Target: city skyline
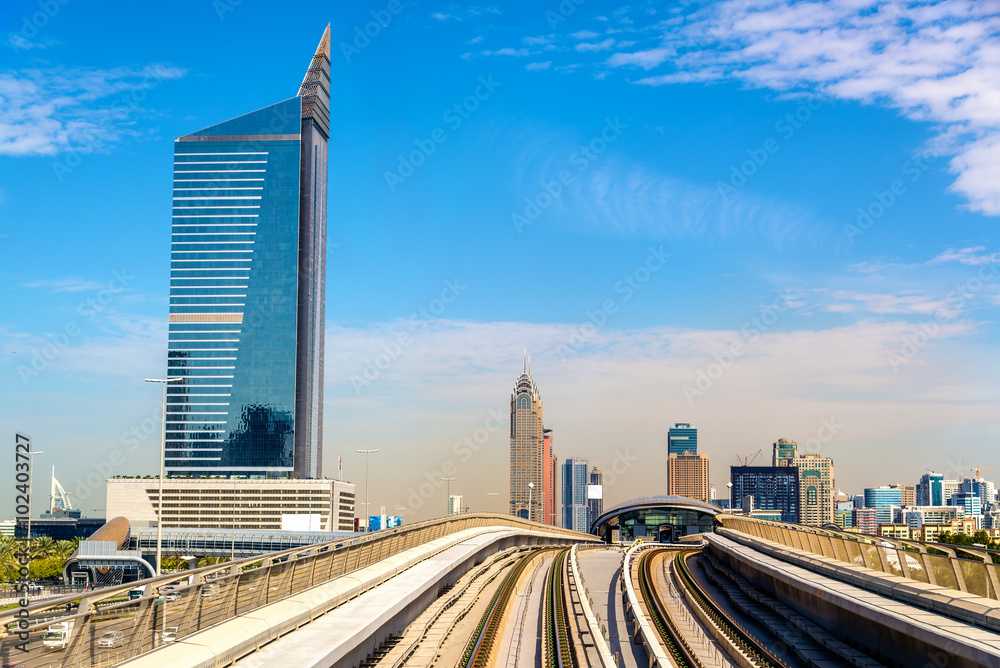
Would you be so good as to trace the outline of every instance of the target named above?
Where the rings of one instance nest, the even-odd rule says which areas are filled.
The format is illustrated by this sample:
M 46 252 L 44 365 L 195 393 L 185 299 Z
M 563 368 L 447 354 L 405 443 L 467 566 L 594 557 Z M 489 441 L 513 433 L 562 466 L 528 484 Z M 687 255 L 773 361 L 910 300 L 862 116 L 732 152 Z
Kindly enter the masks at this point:
M 980 7 L 948 2 L 904 20 L 879 22 L 872 12 L 838 6 L 810 15 L 783 1 L 754 11 L 736 4 L 624 7 L 590 2 L 554 24 L 535 7 L 454 8 L 413 2 L 358 39 L 382 7 L 298 5 L 280 17 L 246 4 L 177 3 L 165 8 L 110 5 L 105 17 L 69 2 L 36 27 L 37 2 L 6 4 L 7 29 L 0 83 L 0 247 L 7 318 L 0 332 L 5 375 L 3 429 L 25 431 L 60 466 L 68 492 L 85 508 L 100 507 L 104 477 L 156 471 L 160 397 L 141 380 L 163 374 L 169 306 L 169 167 L 174 138 L 289 97 L 321 27 L 331 22 L 332 91 L 338 102 L 330 123 L 330 229 L 324 381 L 326 477 L 338 477 L 333 461 L 343 453 L 347 477 L 359 483 L 364 461 L 354 450 L 373 447 L 372 505 L 408 506 L 417 520 L 445 508 L 444 490 L 427 476 L 449 464 L 469 507 L 489 508 L 487 491 L 504 493 L 508 446 L 505 397 L 522 348 L 533 350 L 558 448 L 602 468 L 608 505 L 662 486 L 665 432 L 677 421 L 698 425 L 700 448 L 712 458 L 712 484 L 723 490 L 729 465 L 783 436 L 836 461 L 839 487 L 856 491 L 890 481 L 915 482 L 927 466 L 958 480 L 973 465 L 992 466 L 1000 431 L 996 419 L 1000 283 L 995 172 L 995 64 L 987 57 L 996 20 Z M 269 34 L 267 49 L 246 42 L 246 34 Z M 816 67 L 812 47 L 833 65 Z M 772 46 L 751 54 L 750 42 Z

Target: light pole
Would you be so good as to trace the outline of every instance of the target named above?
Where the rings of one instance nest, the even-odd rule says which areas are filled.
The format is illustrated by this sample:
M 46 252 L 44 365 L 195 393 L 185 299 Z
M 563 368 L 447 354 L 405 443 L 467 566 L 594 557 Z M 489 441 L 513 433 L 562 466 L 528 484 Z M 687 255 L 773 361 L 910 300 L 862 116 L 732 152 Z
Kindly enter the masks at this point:
M 162 536 L 163 514 L 163 481 L 165 473 L 165 435 L 166 413 L 166 392 L 167 384 L 182 381 L 180 377 L 162 379 L 145 379 L 145 382 L 162 383 L 162 414 L 161 429 L 160 470 L 158 492 L 157 517 L 156 567 L 157 571 L 156 575 L 162 575 Z M 163 623 L 165 630 L 165 614 Z M 164 597 L 164 605 L 166 601 Z
M 42 451 L 29 451 L 28 454 L 31 459 L 31 465 L 29 471 L 29 492 L 28 494 L 29 502 L 27 524 L 27 559 L 30 568 L 31 529 L 31 514 L 32 509 L 31 502 L 33 498 L 32 494 L 33 486 L 33 477 L 34 465 L 33 456 L 45 453 Z
M 380 451 L 377 449 L 359 449 L 355 451 L 365 455 L 366 464 L 365 475 L 365 489 L 366 493 L 365 500 L 366 513 L 368 513 L 365 518 L 366 533 L 370 532 L 369 518 L 370 514 L 368 477 L 369 469 L 369 455 Z
M 528 513 L 528 519 L 530 523 L 532 516 L 532 497 L 534 486 L 535 486 L 533 482 L 528 483 L 529 490 Z
M 495 505 L 495 499 L 491 498 L 491 513 L 495 512 L 494 503 Z M 488 492 L 487 495 L 492 497 L 496 497 L 499 493 L 495 492 Z
M 451 503 L 450 486 L 450 482 L 457 479 L 453 477 L 443 477 L 439 479 L 447 483 L 447 492 L 448 496 L 447 501 L 447 506 L 446 517 L 452 514 L 451 511 Z

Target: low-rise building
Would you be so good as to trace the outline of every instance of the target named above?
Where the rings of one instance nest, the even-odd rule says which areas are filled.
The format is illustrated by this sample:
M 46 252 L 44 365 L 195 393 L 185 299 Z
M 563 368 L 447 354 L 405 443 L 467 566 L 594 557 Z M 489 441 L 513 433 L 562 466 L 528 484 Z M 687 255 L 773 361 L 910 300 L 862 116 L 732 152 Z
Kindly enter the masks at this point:
M 254 529 L 280 529 L 297 515 L 319 515 L 319 526 L 326 531 L 355 531 L 355 486 L 351 483 L 325 479 L 249 479 L 205 477 L 201 478 L 165 478 L 163 482 L 163 527 L 182 527 Z M 159 507 L 159 478 L 116 477 L 107 480 L 107 517 L 126 517 L 132 526 L 155 526 Z
M 911 537 L 909 526 L 905 524 L 897 524 L 880 524 L 878 531 L 879 535 L 893 538 L 909 540 Z

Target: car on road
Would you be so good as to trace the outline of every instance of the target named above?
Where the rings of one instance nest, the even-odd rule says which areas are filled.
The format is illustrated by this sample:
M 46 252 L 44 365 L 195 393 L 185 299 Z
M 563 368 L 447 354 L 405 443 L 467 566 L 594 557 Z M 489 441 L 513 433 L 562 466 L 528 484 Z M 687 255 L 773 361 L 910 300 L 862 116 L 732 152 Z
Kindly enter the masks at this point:
M 180 597 L 180 593 L 176 591 L 176 587 L 172 585 L 161 587 L 159 591 L 164 597 L 167 602 L 172 602 L 178 600 Z
M 100 636 L 97 643 L 98 647 L 103 647 L 116 648 L 124 644 L 124 636 L 122 631 L 109 631 Z
M 161 633 L 161 640 L 163 644 L 175 642 L 177 639 L 178 626 L 171 626 L 173 627 L 168 627 L 163 631 Z

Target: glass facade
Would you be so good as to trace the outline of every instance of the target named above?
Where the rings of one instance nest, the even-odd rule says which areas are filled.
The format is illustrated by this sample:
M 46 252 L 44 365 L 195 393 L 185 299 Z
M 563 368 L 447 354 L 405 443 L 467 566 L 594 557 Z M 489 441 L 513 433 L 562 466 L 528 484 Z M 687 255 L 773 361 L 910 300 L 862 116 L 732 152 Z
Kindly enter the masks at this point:
M 563 461 L 562 472 L 562 524 L 563 528 L 586 533 L 589 529 L 588 519 L 589 511 L 587 500 L 587 487 L 589 476 L 587 459 L 568 458 Z
M 799 485 L 798 470 L 793 467 L 782 466 L 772 467 L 741 467 L 733 466 L 731 470 L 731 507 L 749 510 L 743 506 L 746 498 L 752 497 L 755 510 L 771 510 L 780 511 L 782 522 L 799 523 Z
M 681 455 L 687 452 L 697 454 L 697 429 L 691 427 L 690 423 L 676 423 L 673 427 L 668 430 L 668 450 L 667 455 L 674 454 Z
M 674 542 L 682 536 L 699 533 L 711 532 L 713 528 L 713 514 L 690 509 L 665 508 L 645 508 L 624 512 L 619 517 L 620 540 L 628 542 L 638 537 L 649 537 L 662 542 Z
M 184 380 L 167 386 L 166 465 L 169 475 L 220 475 L 313 478 L 321 476 L 323 274 L 325 259 L 326 178 L 329 84 L 329 36 L 326 32 L 298 96 L 176 139 L 174 154 L 168 353 L 168 376 Z

